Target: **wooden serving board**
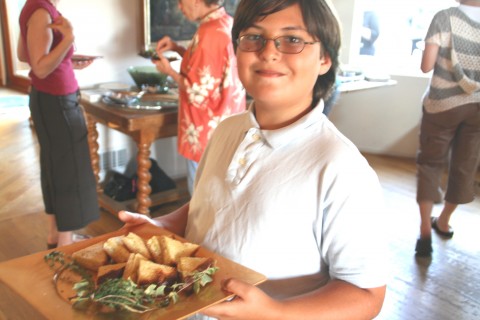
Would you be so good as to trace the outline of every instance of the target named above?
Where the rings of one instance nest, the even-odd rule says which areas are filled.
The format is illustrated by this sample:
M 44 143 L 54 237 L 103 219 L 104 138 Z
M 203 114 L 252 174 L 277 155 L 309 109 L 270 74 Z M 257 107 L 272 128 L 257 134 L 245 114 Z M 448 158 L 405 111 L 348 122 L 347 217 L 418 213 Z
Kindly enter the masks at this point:
M 166 320 L 183 319 L 194 314 L 211 305 L 219 303 L 231 297 L 221 289 L 221 280 L 234 277 L 254 285 L 260 284 L 266 280 L 265 276 L 205 249 L 200 247 L 196 254 L 198 256 L 211 257 L 216 261 L 216 265 L 219 269 L 213 277 L 213 282 L 204 287 L 198 295 L 182 296 L 176 304 L 141 315 L 124 312 L 115 314 L 89 314 L 73 309 L 70 303 L 59 295 L 53 281 L 54 272 L 44 260 L 44 256 L 53 250 L 44 251 L 31 255 L 0 263 L 0 280 L 1 312 L 6 315 L 8 319 L 19 319 L 23 318 L 56 320 L 71 319 L 158 319 Z M 124 228 L 101 236 L 56 249 L 65 253 L 70 254 L 81 249 L 112 237 L 133 232 L 146 239 L 154 235 L 174 235 L 166 230 L 147 223 L 130 229 Z M 179 236 L 173 236 L 181 241 L 187 241 Z M 15 309 L 10 301 L 15 301 L 15 306 L 21 306 Z

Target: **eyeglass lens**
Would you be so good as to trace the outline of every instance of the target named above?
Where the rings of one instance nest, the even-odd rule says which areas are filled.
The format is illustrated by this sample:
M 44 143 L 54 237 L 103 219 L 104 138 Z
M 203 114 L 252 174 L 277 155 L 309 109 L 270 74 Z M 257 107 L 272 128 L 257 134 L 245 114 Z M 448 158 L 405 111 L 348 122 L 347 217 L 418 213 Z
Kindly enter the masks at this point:
M 288 53 L 292 54 L 299 53 L 303 50 L 306 43 L 303 39 L 289 36 L 284 36 L 273 39 L 266 39 L 261 36 L 255 35 L 246 35 L 239 38 L 237 42 L 241 50 L 250 52 L 254 52 L 262 50 L 265 46 L 268 40 L 274 41 L 276 49 L 283 53 Z

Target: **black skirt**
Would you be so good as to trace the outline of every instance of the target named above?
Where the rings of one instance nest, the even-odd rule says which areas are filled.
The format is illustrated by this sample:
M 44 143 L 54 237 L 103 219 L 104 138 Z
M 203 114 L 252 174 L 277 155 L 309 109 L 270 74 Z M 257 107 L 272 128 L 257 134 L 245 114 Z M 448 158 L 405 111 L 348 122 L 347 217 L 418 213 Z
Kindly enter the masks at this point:
M 91 163 L 88 142 L 88 134 L 83 111 L 79 104 L 77 93 L 63 96 L 57 96 L 40 92 L 32 88 L 30 95 L 30 110 L 40 147 L 41 185 L 46 214 L 55 214 L 58 231 L 73 231 L 84 227 L 93 221 L 99 219 L 99 210 L 95 179 Z

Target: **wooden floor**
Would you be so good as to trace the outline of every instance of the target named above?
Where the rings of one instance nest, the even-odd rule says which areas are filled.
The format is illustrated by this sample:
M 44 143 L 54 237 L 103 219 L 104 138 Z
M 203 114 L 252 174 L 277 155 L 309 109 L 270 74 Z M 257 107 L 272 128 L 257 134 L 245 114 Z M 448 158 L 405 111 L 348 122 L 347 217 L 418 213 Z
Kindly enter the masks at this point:
M 391 223 L 388 232 L 391 237 L 389 258 L 392 263 L 391 280 L 389 284 L 384 307 L 378 319 L 393 320 L 418 319 L 446 320 L 455 319 L 480 319 L 480 227 L 480 198 L 471 204 L 460 206 L 450 222 L 456 231 L 453 239 L 446 241 L 433 235 L 434 254 L 431 260 L 418 260 L 414 258 L 414 246 L 418 234 L 419 218 L 415 201 L 415 165 L 413 160 L 372 155 L 365 155 L 379 175 L 384 191 Z M 0 111 L 0 229 L 0 262 L 40 251 L 46 249 L 46 222 L 40 190 L 39 179 L 38 148 L 34 131 L 30 127 L 28 119 L 29 115 L 27 108 L 7 108 Z M 81 231 L 95 236 L 118 229 L 122 224 L 113 215 L 102 212 L 101 219 Z M 157 215 L 169 211 L 183 203 L 185 200 L 158 208 L 153 214 Z M 0 96 L 9 93 L 0 88 Z M 434 214 L 438 214 L 441 208 L 436 206 Z M 4 318 L 0 309 L 0 320 Z

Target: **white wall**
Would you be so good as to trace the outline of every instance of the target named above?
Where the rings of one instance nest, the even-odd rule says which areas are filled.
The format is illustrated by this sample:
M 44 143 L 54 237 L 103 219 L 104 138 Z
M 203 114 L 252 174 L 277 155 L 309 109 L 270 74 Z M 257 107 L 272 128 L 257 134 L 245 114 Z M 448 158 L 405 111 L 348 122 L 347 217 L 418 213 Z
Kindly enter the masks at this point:
M 360 26 L 362 22 L 363 17 L 357 13 L 362 11 L 356 9 L 359 5 L 359 1 L 351 0 L 330 0 L 336 10 L 340 21 L 342 32 L 342 48 L 340 54 L 340 61 L 345 64 L 350 64 L 349 57 L 353 54 L 357 53 L 359 49 L 361 36 L 360 32 L 361 28 L 354 28 L 354 26 Z
M 58 8 L 72 23 L 76 37 L 75 44 L 77 54 L 85 54 L 100 55 L 105 58 L 97 60 L 91 67 L 76 72 L 81 88 L 104 82 L 118 81 L 133 84 L 127 72 L 128 65 L 145 65 L 151 62 L 138 56 L 141 46 L 141 0 L 104 0 L 100 1 L 94 0 L 73 1 L 61 0 Z
M 421 98 L 428 83 L 428 78 L 402 77 L 391 77 L 398 82 L 393 86 L 342 93 L 337 104 L 333 109 L 330 115 L 330 119 L 337 127 L 344 134 L 362 151 L 370 153 L 406 157 L 415 157 L 418 144 L 419 125 L 421 116 Z
M 98 59 L 88 68 L 76 71 L 77 79 L 81 88 L 88 88 L 100 83 L 113 82 L 120 82 L 135 85 L 127 71 L 128 66 L 151 65 L 150 61 L 137 55 L 143 46 L 141 16 L 143 8 L 143 0 L 87 0 L 77 1 L 61 0 L 58 7 L 62 14 L 69 19 L 74 27 L 76 52 L 78 54 L 102 55 L 104 59 Z M 155 158 L 168 175 L 175 178 L 185 176 L 186 168 L 184 159 L 178 155 L 176 145 L 176 138 L 159 139 L 151 148 L 151 157 Z M 131 156 L 135 156 L 136 148 L 132 140 L 122 133 L 107 128 L 98 124 L 100 152 L 127 148 Z

